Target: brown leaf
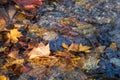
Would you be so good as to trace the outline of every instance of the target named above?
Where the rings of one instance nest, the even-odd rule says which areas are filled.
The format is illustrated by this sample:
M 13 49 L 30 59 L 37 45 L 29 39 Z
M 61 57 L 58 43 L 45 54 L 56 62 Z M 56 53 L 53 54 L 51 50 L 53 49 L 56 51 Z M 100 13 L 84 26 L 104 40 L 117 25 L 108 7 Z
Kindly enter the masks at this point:
M 45 45 L 41 42 L 40 44 L 39 42 L 39 46 L 32 49 L 32 50 L 29 54 L 29 59 L 31 59 L 37 57 L 45 57 L 50 55 L 50 51 L 49 44 Z
M 88 50 L 91 48 L 88 46 L 83 46 L 80 42 L 79 49 L 80 52 L 90 53 L 92 51 Z

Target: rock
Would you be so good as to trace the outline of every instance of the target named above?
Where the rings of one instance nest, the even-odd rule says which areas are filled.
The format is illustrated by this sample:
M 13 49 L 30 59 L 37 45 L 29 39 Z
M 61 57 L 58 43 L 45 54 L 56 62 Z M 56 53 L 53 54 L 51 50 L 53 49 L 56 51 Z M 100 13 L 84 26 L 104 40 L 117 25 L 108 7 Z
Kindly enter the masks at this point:
M 111 63 L 115 65 L 120 67 L 120 59 L 118 58 L 111 58 L 110 60 L 110 64 Z

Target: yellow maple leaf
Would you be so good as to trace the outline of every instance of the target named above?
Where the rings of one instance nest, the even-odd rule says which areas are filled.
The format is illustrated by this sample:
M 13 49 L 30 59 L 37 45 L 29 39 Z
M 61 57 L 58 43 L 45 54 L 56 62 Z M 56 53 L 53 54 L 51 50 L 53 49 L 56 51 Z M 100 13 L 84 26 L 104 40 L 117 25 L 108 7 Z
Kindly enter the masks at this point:
M 15 43 L 19 40 L 17 39 L 22 36 L 21 31 L 20 33 L 17 29 L 14 29 L 10 30 L 10 33 L 7 33 L 8 40 L 6 41 L 9 42 Z
M 88 49 L 92 48 L 88 46 L 83 46 L 80 42 L 79 49 L 78 51 L 88 53 L 92 52 Z

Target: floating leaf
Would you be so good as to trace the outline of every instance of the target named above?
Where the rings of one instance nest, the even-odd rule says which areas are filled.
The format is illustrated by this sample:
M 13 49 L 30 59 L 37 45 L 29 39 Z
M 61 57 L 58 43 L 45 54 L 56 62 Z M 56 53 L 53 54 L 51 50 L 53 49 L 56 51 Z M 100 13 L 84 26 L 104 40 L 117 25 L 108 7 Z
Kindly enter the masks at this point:
M 39 56 L 40 57 L 49 56 L 50 52 L 49 44 L 45 45 L 41 42 L 38 47 L 33 48 L 31 52 L 29 54 L 29 59 L 31 59 Z
M 17 39 L 22 36 L 21 32 L 20 32 L 16 29 L 12 29 L 14 30 L 10 30 L 10 33 L 7 33 L 8 40 L 6 41 L 9 42 L 15 43 L 19 40 Z
M 79 49 L 78 51 L 88 53 L 92 52 L 89 50 L 91 48 L 88 46 L 83 46 L 80 42 Z

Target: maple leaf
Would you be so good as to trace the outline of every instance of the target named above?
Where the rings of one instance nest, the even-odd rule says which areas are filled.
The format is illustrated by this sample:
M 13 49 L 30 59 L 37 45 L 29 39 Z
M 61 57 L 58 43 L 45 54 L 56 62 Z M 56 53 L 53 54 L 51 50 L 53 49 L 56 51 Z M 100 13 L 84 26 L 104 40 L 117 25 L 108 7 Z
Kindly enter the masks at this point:
M 49 56 L 50 52 L 49 44 L 45 45 L 41 42 L 40 44 L 39 42 L 39 46 L 32 49 L 32 50 L 29 54 L 29 59 L 32 59 L 39 56 L 40 57 L 44 57 Z
M 13 29 L 9 31 L 11 32 L 9 33 L 7 33 L 7 37 L 8 37 L 7 43 L 10 42 L 15 43 L 19 40 L 17 39 L 22 36 L 21 31 L 20 33 L 17 29 Z
M 78 51 L 88 53 L 92 52 L 89 50 L 91 48 L 88 46 L 83 46 L 80 42 L 79 49 Z
M 21 9 L 28 10 L 36 10 L 35 5 L 41 6 L 42 5 L 42 1 L 40 0 L 12 0 L 19 6 L 20 6 Z
M 72 43 L 69 47 L 68 49 L 69 51 L 73 51 L 77 52 L 78 50 L 78 46 L 80 45 Z

